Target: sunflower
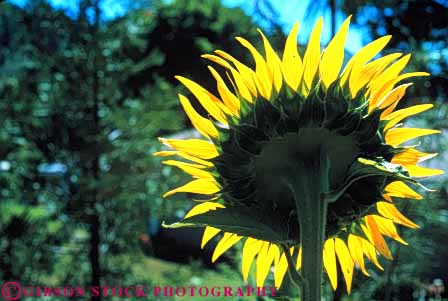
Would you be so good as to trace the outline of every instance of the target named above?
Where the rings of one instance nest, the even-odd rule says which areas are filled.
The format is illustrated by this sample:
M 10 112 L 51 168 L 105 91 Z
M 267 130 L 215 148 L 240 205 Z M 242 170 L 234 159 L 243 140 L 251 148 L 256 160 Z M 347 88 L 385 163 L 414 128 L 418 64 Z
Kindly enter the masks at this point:
M 157 156 L 178 156 L 178 160 L 167 160 L 162 163 L 179 168 L 193 177 L 192 181 L 165 193 L 164 198 L 177 193 L 196 194 L 196 204 L 181 221 L 165 227 L 205 227 L 201 248 L 216 236 L 221 235 L 212 257 L 213 262 L 238 242 L 243 241 L 242 258 L 242 277 L 247 280 L 254 260 L 256 285 L 262 287 L 273 265 L 275 287 L 280 287 L 287 271 L 302 289 L 303 300 L 319 300 L 322 275 L 324 269 L 334 290 L 337 286 L 338 263 L 349 294 L 355 265 L 368 277 L 365 259 L 382 269 L 377 255 L 392 259 L 385 237 L 407 244 L 399 235 L 396 224 L 415 229 L 419 226 L 398 211 L 396 204 L 402 199 L 423 199 L 412 187 L 418 185 L 417 178 L 439 175 L 444 171 L 423 167 L 417 164 L 435 156 L 417 149 L 418 145 L 405 142 L 440 132 L 436 130 L 404 127 L 402 121 L 408 117 L 430 109 L 433 104 L 422 104 L 395 110 L 410 84 L 401 82 L 407 78 L 429 75 L 424 72 L 401 73 L 411 56 L 395 53 L 376 57 L 392 37 L 384 36 L 368 44 L 347 61 L 343 70 L 344 48 L 350 21 L 349 16 L 324 50 L 320 49 L 322 17 L 312 30 L 303 58 L 299 53 L 297 43 L 299 24 L 294 25 L 286 40 L 282 57 L 277 54 L 263 33 L 259 31 L 265 49 L 261 53 L 248 41 L 241 37 L 235 38 L 253 57 L 255 69 L 221 50 L 201 56 L 215 65 L 207 67 L 216 82 L 216 94 L 212 93 L 194 81 L 181 76 L 175 76 L 194 96 L 209 115 L 200 116 L 186 96 L 179 94 L 180 103 L 193 125 L 204 138 L 179 140 L 160 138 L 161 143 L 172 149 L 156 152 Z

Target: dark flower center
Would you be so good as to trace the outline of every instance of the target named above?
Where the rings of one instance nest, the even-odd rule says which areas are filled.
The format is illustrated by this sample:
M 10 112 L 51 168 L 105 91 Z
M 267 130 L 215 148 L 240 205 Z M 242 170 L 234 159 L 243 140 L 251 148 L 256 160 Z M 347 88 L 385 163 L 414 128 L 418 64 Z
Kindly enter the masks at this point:
M 393 154 L 393 148 L 384 144 L 380 132 L 380 110 L 368 114 L 364 99 L 346 99 L 339 89 L 331 88 L 325 93 L 318 88 L 305 99 L 295 94 L 288 97 L 285 92 L 271 102 L 261 99 L 257 100 L 254 105 L 245 103 L 240 120 L 230 125 L 229 129 L 221 130 L 219 145 L 222 154 L 213 160 L 219 174 L 218 180 L 223 188 L 223 201 L 229 205 L 241 205 L 249 208 L 256 215 L 266 217 L 263 222 L 277 229 L 280 224 L 287 225 L 288 238 L 294 241 L 300 241 L 295 200 L 290 188 L 292 182 L 296 183 L 308 175 L 312 168 L 319 168 L 323 160 L 327 160 L 328 172 L 328 186 L 330 191 L 339 188 L 346 179 L 348 170 L 358 158 L 390 160 Z M 383 176 L 362 179 L 350 186 L 340 198 L 328 205 L 327 235 L 331 235 L 355 221 L 380 198 L 384 187 L 390 180 Z

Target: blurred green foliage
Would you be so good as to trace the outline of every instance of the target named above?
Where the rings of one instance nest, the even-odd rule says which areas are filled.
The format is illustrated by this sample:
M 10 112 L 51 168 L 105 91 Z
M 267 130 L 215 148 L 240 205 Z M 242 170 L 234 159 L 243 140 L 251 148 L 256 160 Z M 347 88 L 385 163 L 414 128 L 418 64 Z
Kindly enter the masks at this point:
M 20 279 L 23 283 L 46 284 L 76 283 L 81 284 L 108 283 L 134 284 L 138 281 L 152 282 L 150 272 L 139 278 L 132 272 L 136 265 L 146 263 L 137 238 L 147 232 L 148 217 L 173 218 L 177 210 L 186 211 L 191 204 L 180 200 L 163 201 L 160 194 L 184 180 L 169 167 L 162 167 L 152 153 L 160 149 L 157 136 L 177 134 L 189 126 L 177 100 L 178 87 L 172 76 L 176 74 L 195 74 L 205 78 L 205 64 L 199 55 L 215 49 L 228 49 L 236 45 L 232 38 L 242 32 L 254 36 L 256 32 L 249 17 L 240 10 L 224 8 L 218 1 L 210 1 L 206 5 L 193 1 L 176 1 L 169 4 L 158 2 L 147 8 L 131 10 L 123 17 L 110 21 L 102 21 L 99 2 L 80 1 L 78 16 L 73 18 L 42 1 L 31 2 L 23 9 L 8 3 L 0 4 L 0 124 L 0 234 L 0 276 L 3 280 Z

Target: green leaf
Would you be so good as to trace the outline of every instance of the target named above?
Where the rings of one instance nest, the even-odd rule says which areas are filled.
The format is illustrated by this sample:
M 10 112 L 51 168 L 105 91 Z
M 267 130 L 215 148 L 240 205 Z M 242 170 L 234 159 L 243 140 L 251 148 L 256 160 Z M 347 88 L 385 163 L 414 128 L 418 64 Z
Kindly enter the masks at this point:
M 221 230 L 243 236 L 251 237 L 267 241 L 280 243 L 281 242 L 286 242 L 287 233 L 283 230 L 279 229 L 275 229 L 259 218 L 257 218 L 256 214 L 247 208 L 238 206 L 239 207 L 226 207 L 226 208 L 209 211 L 202 214 L 193 216 L 182 221 L 168 225 L 164 223 L 161 225 L 166 228 L 200 227 L 210 226 L 221 229 Z
M 358 158 L 358 160 L 353 163 L 348 172 L 348 175 L 345 180 L 343 185 L 342 185 L 337 189 L 325 194 L 325 198 L 327 202 L 334 202 L 341 197 L 346 190 L 353 184 L 357 181 L 369 177 L 376 176 L 383 177 L 387 177 L 412 183 L 417 184 L 419 183 L 411 178 L 409 176 L 406 170 L 402 166 L 395 164 L 393 164 L 383 160 L 381 161 L 376 161 L 368 159 L 362 158 Z

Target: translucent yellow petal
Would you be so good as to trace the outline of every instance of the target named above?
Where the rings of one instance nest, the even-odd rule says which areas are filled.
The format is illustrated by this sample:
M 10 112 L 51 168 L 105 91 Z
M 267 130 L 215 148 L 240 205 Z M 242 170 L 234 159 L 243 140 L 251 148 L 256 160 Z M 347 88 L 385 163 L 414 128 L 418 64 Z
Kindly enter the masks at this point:
M 320 41 L 322 29 L 323 21 L 322 17 L 320 17 L 317 22 L 312 31 L 310 36 L 307 48 L 304 55 L 303 65 L 303 79 L 304 87 L 303 92 L 307 95 L 312 86 L 314 78 L 319 66 L 320 58 L 321 54 L 320 49 Z
M 364 218 L 366 222 L 367 228 L 363 228 L 363 230 L 367 229 L 368 233 L 369 231 L 370 236 L 365 233 L 371 242 L 380 253 L 382 255 L 388 259 L 393 259 L 392 255 L 388 247 L 386 242 L 383 237 L 376 223 L 374 218 L 370 215 L 369 215 Z
M 175 78 L 181 82 L 184 86 L 188 88 L 201 104 L 210 114 L 214 118 L 221 123 L 225 125 L 228 125 L 227 119 L 225 114 L 223 110 L 223 104 L 218 98 L 201 86 L 193 81 L 181 76 L 175 76 Z
M 236 244 L 239 240 L 241 240 L 242 236 L 239 236 L 233 233 L 231 233 L 225 232 L 223 236 L 217 245 L 212 256 L 212 263 L 214 262 L 223 254 L 230 248 Z
M 377 258 L 376 251 L 375 247 L 368 241 L 364 239 L 362 239 L 362 245 L 363 251 L 367 258 L 373 263 L 381 270 L 385 270 L 384 269 L 380 264 Z
M 261 85 L 258 89 L 260 93 L 265 99 L 269 100 L 271 95 L 273 82 L 273 79 L 269 72 L 265 59 L 263 57 L 256 49 L 252 44 L 245 39 L 241 37 L 236 37 L 237 41 L 251 52 L 256 64 L 256 75 Z
M 398 58 L 403 54 L 400 53 L 393 53 L 375 60 L 360 68 L 360 70 L 356 77 L 354 76 L 350 78 L 349 85 L 351 95 L 354 99 L 358 92 L 364 87 L 374 78 L 379 74 L 393 61 Z
M 203 159 L 211 159 L 219 155 L 214 144 L 210 143 L 210 142 L 198 139 L 187 139 L 183 140 L 175 139 L 171 139 L 159 138 L 159 141 L 165 145 L 176 149 L 180 151 L 189 155 Z
M 209 195 L 207 194 L 214 194 L 220 191 L 220 187 L 219 187 L 217 182 L 213 179 L 196 179 L 182 186 L 167 192 L 163 195 L 164 198 L 175 194 L 181 192 L 193 193 Z
M 378 107 L 382 109 L 388 108 L 381 114 L 381 119 L 385 119 L 391 113 L 392 113 L 398 103 L 403 97 L 405 94 L 408 87 L 412 85 L 412 83 L 408 83 L 399 86 L 395 88 L 386 94 L 379 102 L 374 104 L 373 100 L 372 102 L 371 100 L 369 107 L 369 112 L 371 112 L 374 108 Z
M 396 84 L 402 80 L 407 78 L 419 76 L 428 76 L 429 74 L 425 72 L 413 72 L 411 73 L 406 73 L 401 75 L 397 77 L 394 77 L 383 83 L 382 87 L 372 94 L 371 102 L 373 103 L 377 103 L 377 106 L 384 107 L 386 106 L 380 106 L 381 103 L 385 96 L 392 90 L 395 85 Z
M 192 106 L 188 99 L 184 95 L 178 94 L 181 104 L 184 110 L 195 128 L 204 136 L 210 138 L 215 138 L 219 135 L 213 123 L 208 119 L 203 117 L 199 114 L 196 111 Z
M 162 161 L 163 164 L 177 167 L 196 178 L 213 178 L 213 175 L 209 172 L 205 170 L 204 171 L 205 166 L 183 162 L 181 161 L 169 160 L 165 160 L 167 161 Z
M 410 228 L 418 228 L 419 226 L 403 215 L 395 206 L 396 205 L 386 202 L 377 202 L 376 206 L 379 213 L 386 218 L 390 219 L 395 223 L 403 225 Z
M 257 92 L 255 82 L 254 84 L 253 77 L 255 76 L 255 72 L 248 67 L 241 63 L 230 55 L 220 50 L 216 50 L 215 52 L 228 59 L 236 65 L 237 70 L 230 65 L 227 61 L 220 57 L 214 55 L 206 54 L 200 56 L 218 64 L 229 70 L 231 73 L 237 89 L 241 97 L 245 99 L 250 102 L 252 102 L 252 95 L 257 96 Z
M 300 245 L 299 250 L 296 263 L 296 270 L 299 270 L 301 268 L 302 264 L 302 248 Z
M 257 84 L 255 80 L 256 76 L 256 73 L 249 67 L 239 61 L 235 58 L 229 54 L 223 51 L 219 50 L 215 50 L 215 53 L 226 59 L 231 62 L 235 65 L 236 69 L 241 76 L 243 82 L 252 95 L 256 97 L 258 95 L 257 90 Z
M 219 234 L 221 230 L 217 228 L 213 227 L 207 226 L 204 231 L 201 243 L 201 249 L 203 249 L 208 242 L 214 237 L 218 234 Z
M 354 268 L 354 263 L 349 251 L 345 243 L 342 239 L 336 237 L 335 242 L 335 249 L 340 265 L 343 276 L 345 281 L 348 294 L 350 294 L 351 290 L 352 281 Z
M 235 116 L 239 117 L 239 113 L 240 105 L 239 99 L 231 92 L 220 75 L 219 74 L 213 67 L 209 66 L 208 67 L 208 68 L 215 79 L 217 83 L 217 89 L 220 96 L 224 103 L 229 109 L 233 116 Z
M 423 167 L 416 165 L 403 165 L 408 172 L 409 172 L 410 176 L 415 177 L 427 177 L 439 175 L 444 174 L 444 171 L 439 169 L 435 169 Z
M 390 81 L 395 80 L 401 71 L 402 71 L 409 61 L 411 56 L 410 54 L 404 56 L 395 62 L 386 69 L 372 81 L 370 85 L 371 97 L 370 101 L 372 106 L 375 106 L 384 94 L 387 93 L 390 86 Z
M 265 280 L 269 272 L 271 266 L 276 256 L 279 256 L 280 252 L 278 247 L 275 245 L 267 242 L 263 242 L 263 245 L 257 257 L 256 268 L 256 286 L 259 287 L 263 286 Z
M 357 80 L 362 67 L 366 63 L 377 55 L 387 44 L 392 36 L 388 35 L 390 36 L 385 36 L 373 41 L 365 46 L 355 54 L 353 56 L 348 62 L 345 67 L 341 77 L 341 85 L 344 85 L 350 76 L 350 80 Z
M 362 238 L 352 234 L 349 234 L 348 239 L 348 245 L 350 252 L 351 255 L 354 261 L 361 270 L 364 275 L 369 276 L 370 276 L 368 272 L 366 270 L 364 262 L 364 258 L 363 245 Z
M 250 269 L 253 261 L 255 257 L 259 252 L 260 251 L 262 246 L 263 246 L 263 241 L 249 237 L 245 242 L 242 253 L 242 274 L 244 281 L 247 281 Z
M 300 23 L 296 22 L 290 32 L 287 38 L 285 45 L 282 61 L 282 66 L 284 78 L 286 83 L 296 92 L 302 77 L 302 70 L 303 66 L 302 64 L 302 60 L 298 51 L 297 44 L 297 37 Z
M 336 290 L 337 286 L 337 272 L 335 246 L 335 240 L 332 238 L 326 240 L 324 244 L 323 255 L 323 261 L 324 267 L 328 275 L 333 290 Z
M 234 69 L 232 69 L 230 70 L 236 86 L 241 97 L 248 101 L 249 103 L 253 103 L 253 101 L 254 101 L 251 93 L 244 81 L 243 77 Z
M 385 139 L 386 143 L 395 147 L 399 146 L 403 143 L 416 138 L 428 135 L 442 133 L 438 130 L 429 129 L 413 128 L 391 128 L 385 135 Z
M 398 76 L 395 81 L 394 84 L 398 83 L 400 81 L 405 79 L 414 77 L 429 76 L 430 74 L 426 72 L 412 72 L 408 73 L 405 73 Z
M 168 156 L 172 156 L 176 155 L 183 158 L 191 161 L 208 167 L 212 167 L 214 166 L 213 163 L 210 162 L 196 157 L 183 152 L 177 151 L 161 151 L 153 154 L 153 155 L 158 156 L 164 157 Z
M 258 31 L 262 37 L 263 42 L 266 56 L 266 60 L 268 68 L 269 71 L 273 80 L 274 86 L 277 92 L 279 92 L 281 88 L 282 84 L 282 64 L 277 54 L 274 50 L 265 36 L 262 31 L 258 29 Z
M 202 58 L 207 59 L 229 70 L 233 68 L 227 61 L 220 57 L 215 55 L 208 54 L 205 54 L 201 55 Z
M 385 235 L 405 245 L 408 245 L 408 243 L 402 239 L 398 233 L 396 228 L 392 220 L 376 215 L 371 215 L 372 217 L 375 221 L 381 234 Z
M 436 154 L 438 153 L 425 153 L 412 148 L 409 148 L 402 152 L 397 154 L 392 158 L 391 163 L 397 164 L 401 164 L 414 165 L 418 163 L 432 158 L 438 155 Z
M 280 288 L 287 270 L 288 268 L 288 263 L 286 257 L 287 256 L 283 253 L 282 253 L 279 260 L 275 263 L 274 278 L 274 284 L 277 289 L 279 289 Z
M 391 197 L 408 198 L 421 200 L 423 197 L 412 189 L 402 181 L 394 181 L 386 186 L 384 191 L 387 195 Z
M 225 207 L 221 204 L 213 202 L 203 202 L 205 203 L 201 203 L 195 206 L 188 212 L 186 214 L 184 218 L 187 218 L 204 213 L 212 210 L 216 210 L 216 208 L 223 208 Z
M 386 132 L 386 131 L 394 126 L 404 119 L 410 116 L 412 116 L 420 113 L 432 108 L 434 104 L 420 104 L 422 105 L 417 105 L 409 107 L 404 109 L 398 110 L 388 115 L 385 119 L 385 120 L 389 120 L 383 131 Z
M 339 74 L 344 58 L 344 49 L 349 27 L 351 16 L 349 16 L 344 22 L 339 30 L 323 52 L 321 61 L 319 67 L 320 77 L 324 87 L 329 87 L 337 78 Z

